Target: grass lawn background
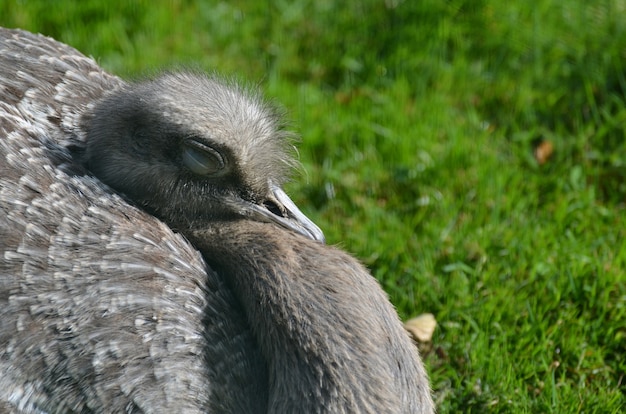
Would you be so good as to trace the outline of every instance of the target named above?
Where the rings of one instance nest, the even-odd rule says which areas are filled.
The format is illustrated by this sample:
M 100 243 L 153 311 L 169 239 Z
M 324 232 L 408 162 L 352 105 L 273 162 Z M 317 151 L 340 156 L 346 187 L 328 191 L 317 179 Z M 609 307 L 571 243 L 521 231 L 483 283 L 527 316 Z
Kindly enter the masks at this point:
M 259 84 L 265 94 L 286 109 L 293 128 L 303 137 L 299 152 L 303 166 L 287 189 L 299 206 L 324 229 L 329 243 L 337 244 L 360 258 L 381 282 L 404 319 L 430 311 L 440 323 L 431 342 L 422 347 L 440 412 L 616 413 L 626 409 L 626 98 L 626 0 L 449 1 L 369 0 L 346 2 L 325 0 L 120 2 L 116 1 L 0 1 L 0 25 L 49 34 L 93 57 L 107 70 L 127 78 L 155 73 L 158 69 L 188 66 L 230 75 Z

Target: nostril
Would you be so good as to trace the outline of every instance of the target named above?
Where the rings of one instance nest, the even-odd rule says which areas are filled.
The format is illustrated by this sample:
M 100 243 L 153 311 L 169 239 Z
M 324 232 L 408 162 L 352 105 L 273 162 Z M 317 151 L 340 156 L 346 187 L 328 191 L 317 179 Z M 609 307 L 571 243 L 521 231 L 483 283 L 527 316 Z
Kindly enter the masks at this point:
M 281 217 L 285 217 L 284 211 L 280 208 L 278 204 L 270 200 L 266 200 L 263 204 L 269 211 L 276 215 Z

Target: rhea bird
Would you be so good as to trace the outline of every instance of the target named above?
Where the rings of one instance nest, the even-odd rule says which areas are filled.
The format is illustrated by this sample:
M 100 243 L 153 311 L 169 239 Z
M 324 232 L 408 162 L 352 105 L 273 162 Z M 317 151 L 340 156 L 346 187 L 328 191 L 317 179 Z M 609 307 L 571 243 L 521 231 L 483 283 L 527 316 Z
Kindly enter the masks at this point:
M 322 242 L 323 234 L 280 189 L 292 160 L 289 137 L 275 111 L 252 90 L 214 76 L 186 72 L 166 74 L 140 83 L 127 83 L 109 74 L 72 48 L 44 36 L 0 28 L 0 409 L 9 412 L 192 412 L 432 413 L 433 405 L 426 373 L 417 351 L 380 285 L 354 257 Z

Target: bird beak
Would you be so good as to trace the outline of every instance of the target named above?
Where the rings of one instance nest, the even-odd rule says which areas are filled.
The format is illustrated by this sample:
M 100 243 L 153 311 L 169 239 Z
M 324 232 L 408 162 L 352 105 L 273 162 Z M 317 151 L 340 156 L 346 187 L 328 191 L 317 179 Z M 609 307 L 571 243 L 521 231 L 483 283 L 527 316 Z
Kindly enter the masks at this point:
M 270 182 L 270 196 L 268 199 L 269 205 L 261 205 L 252 203 L 248 206 L 251 210 L 249 216 L 250 218 L 265 222 L 269 222 L 277 224 L 285 228 L 296 232 L 314 240 L 324 243 L 325 239 L 323 232 L 316 224 L 305 215 L 300 210 L 284 191 L 278 186 Z M 270 208 L 271 204 L 275 205 L 279 211 Z

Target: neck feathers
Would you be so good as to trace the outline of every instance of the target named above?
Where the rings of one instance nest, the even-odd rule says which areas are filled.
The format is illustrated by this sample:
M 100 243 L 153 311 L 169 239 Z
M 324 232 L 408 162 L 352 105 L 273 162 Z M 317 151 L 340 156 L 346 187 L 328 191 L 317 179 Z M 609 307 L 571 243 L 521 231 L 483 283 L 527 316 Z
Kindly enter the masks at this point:
M 374 278 L 355 259 L 340 251 L 267 224 L 240 220 L 221 224 L 218 228 L 193 232 L 190 238 L 201 251 L 211 266 L 216 268 L 232 287 L 241 302 L 268 366 L 270 412 L 368 412 L 425 413 L 432 412 L 432 402 L 425 372 L 415 347 L 404 330 L 392 306 Z

